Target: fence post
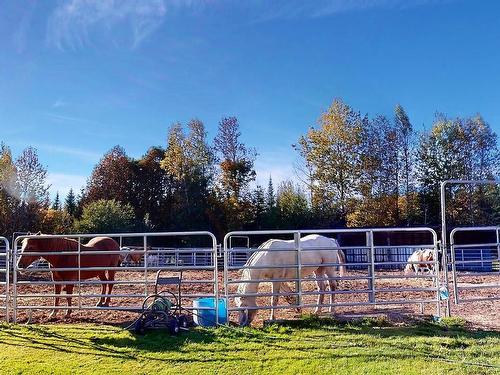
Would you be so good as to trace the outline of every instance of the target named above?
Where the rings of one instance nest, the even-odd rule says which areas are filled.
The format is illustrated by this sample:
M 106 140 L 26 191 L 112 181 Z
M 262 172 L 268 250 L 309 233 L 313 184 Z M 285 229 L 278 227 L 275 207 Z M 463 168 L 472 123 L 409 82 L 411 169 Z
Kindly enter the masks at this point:
M 369 293 L 369 303 L 375 303 L 375 266 L 374 264 L 375 260 L 375 256 L 373 236 L 373 231 L 367 231 L 366 234 L 367 247 L 370 247 L 367 249 L 367 260 L 369 264 L 368 271 L 368 289 L 372 291 Z
M 143 255 L 144 263 L 143 271 L 144 275 L 144 298 L 148 298 L 148 273 L 147 246 L 147 236 L 143 234 L 143 239 L 144 257 Z M 181 301 L 179 301 L 180 305 Z
M 459 293 L 457 282 L 458 282 L 456 275 L 457 270 L 456 269 L 456 251 L 453 234 L 451 235 L 450 236 L 450 252 L 452 268 L 452 272 L 454 289 L 454 296 L 455 304 L 459 304 L 459 297 L 458 293 Z M 463 257 L 464 250 L 463 248 L 462 251 L 462 255 Z
M 9 307 L 10 303 L 10 266 L 11 268 L 10 261 L 10 246 L 9 242 L 6 238 L 2 238 L 5 244 L 5 314 L 6 314 L 5 318 L 6 322 L 10 322 L 10 311 Z
M 14 241 L 13 248 L 11 253 L 12 257 L 13 277 L 12 303 L 13 315 L 13 322 L 17 324 L 17 247 L 18 239 L 17 237 Z
M 229 261 L 227 243 L 227 239 L 228 238 L 224 237 L 223 242 L 223 282 L 224 294 L 226 306 L 226 324 L 229 324 L 229 309 L 228 286 L 228 271 Z
M 297 297 L 297 306 L 300 307 L 302 306 L 302 282 L 301 275 L 302 271 L 301 260 L 301 246 L 300 239 L 301 235 L 300 232 L 296 232 L 295 234 L 294 232 L 294 239 L 297 257 L 296 255 L 297 274 L 296 289 L 296 290 L 298 294 Z
M 440 283 L 441 283 L 439 267 L 439 256 L 440 242 L 435 234 L 433 234 L 433 240 L 434 246 L 433 250 L 434 262 L 433 266 L 434 270 L 434 276 L 436 291 L 436 316 L 441 317 L 441 293 L 440 289 L 441 287 Z
M 497 249 L 497 258 L 499 269 L 500 272 L 500 238 L 499 229 L 497 226 L 496 231 Z M 492 266 L 492 271 L 494 270 Z M 492 265 L 493 267 L 493 263 L 492 261 Z
M 80 310 L 82 308 L 81 301 L 81 237 L 78 237 L 78 283 L 78 306 Z

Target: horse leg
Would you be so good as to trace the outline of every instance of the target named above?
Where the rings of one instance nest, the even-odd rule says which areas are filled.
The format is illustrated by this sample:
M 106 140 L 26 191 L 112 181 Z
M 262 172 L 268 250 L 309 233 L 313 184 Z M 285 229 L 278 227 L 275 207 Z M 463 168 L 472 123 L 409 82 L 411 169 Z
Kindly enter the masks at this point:
M 107 294 L 108 294 L 104 303 L 103 306 L 109 306 L 110 302 L 110 298 L 114 284 L 113 283 L 109 283 L 108 286 L 108 290 Z M 108 281 L 114 281 L 116 271 L 107 271 L 108 275 Z
M 335 295 L 334 293 L 337 288 L 337 282 L 334 278 L 336 277 L 336 273 L 334 269 L 330 267 L 326 269 L 326 275 L 328 279 L 327 281 L 329 286 L 330 292 L 330 298 L 329 300 L 330 304 L 329 308 L 329 312 L 332 313 L 334 312 L 334 306 L 333 306 L 335 299 Z
M 314 272 L 314 276 L 316 280 L 317 288 L 319 295 L 318 293 L 317 303 L 316 307 L 314 311 L 314 314 L 320 314 L 322 309 L 322 305 L 324 301 L 325 284 L 323 280 L 318 280 L 318 278 L 323 278 L 324 272 L 322 268 L 320 267 Z
M 49 316 L 49 319 L 55 318 L 57 314 L 57 308 L 59 305 L 59 301 L 60 297 L 59 296 L 61 292 L 62 286 L 61 284 L 55 284 L 54 287 L 54 292 L 56 296 L 55 298 L 54 305 L 55 308 L 54 308 Z
M 290 305 L 293 305 L 297 307 L 295 308 L 298 313 L 301 313 L 301 309 L 299 305 L 299 299 L 298 295 L 293 296 L 289 295 L 284 297 Z M 292 289 L 289 286 L 285 281 L 281 285 L 281 291 L 285 293 L 289 294 L 293 293 Z
M 105 272 L 102 272 L 102 273 L 98 275 L 98 277 L 103 283 L 101 285 L 101 296 L 97 304 L 96 305 L 97 307 L 101 307 L 104 305 L 105 299 L 104 295 L 106 294 L 106 283 L 103 282 L 108 281 L 107 280 Z
M 65 318 L 69 318 L 71 314 L 72 310 L 71 311 L 72 301 L 72 297 L 70 296 L 65 298 L 67 299 L 67 304 L 68 308 L 66 313 Z M 74 284 L 67 284 L 65 288 L 66 294 L 70 294 L 71 295 L 73 294 Z
M 271 298 L 272 310 L 271 308 L 270 321 L 275 320 L 275 311 L 274 307 L 277 306 L 279 298 L 279 296 L 275 294 L 281 293 L 280 292 L 281 282 L 273 282 L 272 285 L 272 294 L 273 294 Z

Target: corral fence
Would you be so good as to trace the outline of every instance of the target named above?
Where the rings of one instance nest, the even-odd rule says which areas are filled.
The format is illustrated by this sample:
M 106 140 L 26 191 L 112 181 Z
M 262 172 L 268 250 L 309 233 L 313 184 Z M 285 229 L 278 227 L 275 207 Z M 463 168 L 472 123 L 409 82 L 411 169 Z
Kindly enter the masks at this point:
M 68 238 L 76 240 L 79 246 L 74 250 L 45 252 L 25 251 L 22 256 L 73 257 L 75 264 L 69 268 L 49 268 L 47 261 L 39 260 L 24 268 L 18 265 L 22 241 L 27 238 L 41 238 L 35 235 L 21 235 L 15 237 L 11 246 L 6 238 L 0 237 L 0 319 L 22 321 L 48 315 L 48 310 L 54 309 L 55 285 L 73 285 L 71 294 L 63 293 L 59 310 L 67 309 L 67 297 L 73 298 L 71 310 L 101 312 L 104 320 L 106 311 L 116 310 L 130 313 L 140 311 L 143 299 L 153 293 L 157 272 L 161 271 L 165 277 L 181 277 L 182 306 L 192 310 L 192 302 L 198 298 L 217 298 L 222 293 L 227 299 L 228 316 L 234 316 L 244 308 L 236 306 L 235 299 L 242 296 L 237 289 L 239 285 L 254 283 L 262 287 L 252 292 L 259 306 L 254 309 L 272 310 L 271 297 L 287 298 L 287 303 L 280 303 L 274 307 L 278 312 L 299 307 L 306 311 L 321 307 L 362 312 L 380 308 L 392 309 L 406 304 L 441 315 L 440 297 L 446 299 L 441 293 L 444 287 L 452 291 L 455 303 L 500 299 L 500 227 L 483 227 L 458 228 L 450 233 L 450 246 L 443 261 L 444 267 L 439 270 L 438 244 L 436 232 L 430 228 L 404 228 L 256 231 L 228 232 L 221 247 L 211 232 L 187 232 L 53 235 L 44 238 Z M 332 293 L 328 290 L 317 290 L 311 272 L 299 272 L 325 266 L 337 267 L 339 263 L 325 264 L 303 262 L 309 250 L 326 250 L 322 248 L 302 248 L 300 238 L 310 234 L 321 234 L 337 240 L 340 245 L 336 248 L 328 247 L 328 251 L 342 250 L 345 254 L 347 271 L 344 276 L 318 277 L 319 282 L 336 281 L 337 287 Z M 293 277 L 280 277 L 274 280 L 265 277 L 245 281 L 242 275 L 245 270 L 259 269 L 247 263 L 250 256 L 266 250 L 257 247 L 271 238 L 291 241 L 295 245 L 290 248 L 273 250 L 294 253 L 293 261 L 271 267 L 275 269 L 293 269 Z M 99 251 L 99 254 L 118 254 L 125 255 L 116 267 L 88 266 L 83 260 L 94 253 L 83 246 L 89 239 L 98 236 L 111 237 L 119 243 L 121 251 Z M 431 249 L 434 253 L 431 270 L 417 274 L 404 272 L 409 256 L 418 249 Z M 87 280 L 81 275 L 93 271 L 116 271 L 115 281 Z M 100 286 L 114 284 L 110 306 L 94 306 L 105 295 Z M 53 280 L 50 272 L 64 272 L 75 271 L 78 276 L 70 282 Z M 285 290 L 273 292 L 270 285 L 274 281 L 290 286 Z M 128 254 L 134 252 L 143 255 L 139 263 L 133 262 Z M 322 295 L 328 299 L 318 304 L 317 298 Z M 174 286 L 164 286 L 171 291 Z M 335 299 L 328 301 L 331 294 Z
M 185 309 L 192 309 L 192 300 L 199 298 L 218 298 L 217 257 L 217 244 L 215 236 L 211 232 L 192 232 L 138 233 L 103 234 L 48 235 L 41 236 L 31 235 L 18 236 L 15 240 L 12 249 L 12 264 L 13 268 L 10 300 L 5 303 L 6 308 L 11 305 L 13 320 L 29 319 L 37 312 L 51 310 L 117 310 L 125 312 L 141 312 L 143 300 L 155 290 L 157 272 L 161 272 L 162 278 L 179 278 L 182 298 L 180 302 Z M 42 251 L 27 249 L 21 253 L 22 240 L 31 238 L 56 239 L 65 238 L 75 240 L 78 246 L 67 249 L 50 249 Z M 120 246 L 120 250 L 91 250 L 84 246 L 90 239 L 99 236 L 112 237 Z M 40 258 L 40 256 L 52 257 L 50 269 L 46 262 L 35 262 L 25 268 L 17 264 L 20 257 Z M 93 256 L 101 256 L 105 254 L 119 256 L 122 261 L 113 265 L 98 263 L 89 260 Z M 55 289 L 60 288 L 69 284 L 73 289 L 71 293 L 61 294 L 62 305 L 54 306 Z M 115 279 L 102 281 L 85 277 L 102 271 L 115 273 Z M 95 302 L 109 296 L 111 300 L 110 306 L 97 306 Z M 141 260 L 137 263 L 130 261 L 131 253 L 142 254 Z M 58 272 L 66 274 L 62 281 L 53 280 L 51 275 Z M 176 295 L 178 284 L 162 286 Z M 63 257 L 69 263 L 59 268 L 53 265 L 59 263 Z M 67 306 L 68 297 L 73 299 L 71 308 Z M 105 291 L 106 286 L 113 287 L 111 294 Z
M 483 301 L 488 300 L 500 300 L 500 227 L 496 226 L 488 227 L 467 227 L 454 229 L 450 234 L 450 251 L 447 257 L 448 264 L 447 268 L 451 268 L 451 281 L 453 285 L 454 299 L 456 304 L 467 302 Z
M 10 259 L 9 261 L 10 250 L 9 241 L 4 237 L 0 237 L 0 320 L 7 320 L 9 315 L 9 283 L 10 277 L 9 273 L 10 267 Z
M 438 260 L 438 242 L 436 232 L 430 228 L 395 228 L 391 229 L 348 229 L 318 230 L 244 231 L 229 232 L 224 239 L 224 293 L 228 303 L 228 316 L 233 316 L 241 310 L 287 310 L 294 307 L 303 309 L 322 308 L 353 307 L 359 308 L 413 304 L 421 307 L 425 304 L 433 304 L 437 315 L 440 315 L 440 286 Z M 241 257 L 242 252 L 246 252 L 246 258 L 268 250 L 258 246 L 270 238 L 287 240 L 293 246 L 274 247 L 269 251 L 294 254 L 283 258 L 288 260 L 286 264 L 252 265 L 252 261 L 246 263 L 234 261 L 236 253 Z M 338 261 L 326 264 L 321 260 L 311 263 L 307 254 L 314 250 L 331 251 L 342 250 L 346 256 L 347 274 L 342 277 L 335 275 L 312 277 L 312 270 L 322 267 L 339 267 Z M 431 249 L 434 254 L 433 260 L 429 262 L 418 262 L 429 266 L 430 271 L 422 273 L 404 273 L 403 269 L 408 264 L 408 256 L 418 249 Z M 320 234 L 338 239 L 340 244 L 337 248 L 327 247 L 302 247 L 301 237 L 309 234 Z M 238 290 L 238 286 L 249 284 L 271 283 L 292 284 L 286 291 L 268 289 L 261 293 L 257 287 L 246 287 L 244 293 Z M 403 239 L 396 244 L 386 244 L 387 233 L 404 233 L 418 235 L 419 240 L 410 242 Z M 316 280 L 323 282 L 333 281 L 339 285 L 335 291 L 316 290 L 314 284 Z M 249 296 L 255 298 L 258 306 L 237 306 L 235 298 Z M 272 306 L 270 300 L 276 297 L 293 298 L 295 305 L 279 304 Z M 248 238 L 249 247 L 234 246 L 234 238 Z M 322 295 L 333 295 L 332 302 L 319 302 L 314 300 Z M 290 269 L 294 270 L 292 278 L 289 273 Z

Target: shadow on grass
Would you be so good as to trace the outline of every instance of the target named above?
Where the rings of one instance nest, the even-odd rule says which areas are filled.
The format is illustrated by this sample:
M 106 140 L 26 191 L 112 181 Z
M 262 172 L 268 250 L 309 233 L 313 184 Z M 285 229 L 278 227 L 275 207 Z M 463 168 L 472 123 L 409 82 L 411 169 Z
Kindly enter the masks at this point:
M 128 335 L 124 337 L 107 336 L 103 337 L 95 337 L 90 340 L 98 345 L 112 346 L 112 347 L 151 352 L 156 352 L 177 351 L 187 344 L 211 344 L 218 341 L 216 334 L 210 330 L 198 330 L 187 332 L 182 332 L 176 336 L 170 335 L 166 329 L 150 331 L 143 335 Z
M 500 339 L 500 332 L 496 331 L 474 330 L 468 329 L 465 322 L 458 319 L 444 319 L 440 322 L 434 322 L 430 320 L 419 319 L 411 320 L 404 324 L 394 324 L 388 320 L 383 318 L 367 318 L 347 321 L 345 320 L 340 321 L 333 318 L 323 318 L 312 315 L 308 315 L 299 320 L 293 320 L 277 322 L 266 327 L 262 330 L 269 332 L 291 329 L 318 329 L 330 331 L 353 333 L 359 333 L 381 337 L 413 337 L 417 336 L 434 337 L 454 337 L 459 336 L 465 338 L 477 339 L 490 338 L 495 338 Z
M 182 363 L 194 362 L 203 363 L 216 362 L 255 363 L 263 359 L 263 353 L 275 351 L 277 360 L 303 361 L 305 352 L 308 360 L 317 359 L 355 358 L 364 361 L 380 361 L 381 354 L 386 360 L 402 360 L 431 359 L 447 361 L 446 355 L 452 355 L 457 363 L 458 354 L 470 344 L 461 339 L 500 338 L 500 332 L 478 331 L 470 331 L 458 325 L 447 326 L 439 323 L 420 321 L 402 326 L 378 319 L 365 319 L 349 322 L 308 316 L 301 320 L 287 321 L 276 323 L 262 329 L 237 329 L 229 327 L 216 329 L 199 328 L 174 336 L 169 335 L 165 330 L 152 331 L 142 336 L 134 335 L 113 327 L 99 326 L 23 326 L 0 324 L 0 344 L 61 352 L 114 358 L 123 360 L 168 361 Z M 414 348 L 411 342 L 404 340 L 392 340 L 392 338 L 416 337 L 446 337 L 452 340 L 443 340 L 442 346 L 447 352 L 440 354 L 430 345 L 421 344 L 419 348 Z M 335 333 L 353 335 L 361 335 L 337 340 L 329 335 Z M 373 340 L 365 336 L 373 336 Z

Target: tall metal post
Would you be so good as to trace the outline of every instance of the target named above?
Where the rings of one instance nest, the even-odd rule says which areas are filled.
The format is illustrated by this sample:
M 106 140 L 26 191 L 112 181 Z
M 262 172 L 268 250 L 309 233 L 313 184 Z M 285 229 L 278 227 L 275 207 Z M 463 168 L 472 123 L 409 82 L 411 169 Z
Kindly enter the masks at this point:
M 373 232 L 371 231 L 366 232 L 367 260 L 369 264 L 368 269 L 368 289 L 372 291 L 369 294 L 369 303 L 375 303 L 375 264 L 374 266 L 375 258 L 375 254 L 373 236 Z
M 16 238 L 13 244 L 13 248 L 11 253 L 12 257 L 13 277 L 13 287 L 12 302 L 12 306 L 13 322 L 17 324 L 17 250 L 18 238 Z
M 297 299 L 297 303 L 298 307 L 302 306 L 302 283 L 301 276 L 302 272 L 301 257 L 301 249 L 300 236 L 301 238 L 300 232 L 295 232 L 294 235 L 294 239 L 297 257 L 296 255 L 297 274 L 296 289 L 296 290 L 298 294 Z
M 81 282 L 81 237 L 78 237 L 78 255 L 77 253 L 78 259 L 78 308 L 81 309 L 82 307 L 82 302 L 81 293 L 82 289 Z

